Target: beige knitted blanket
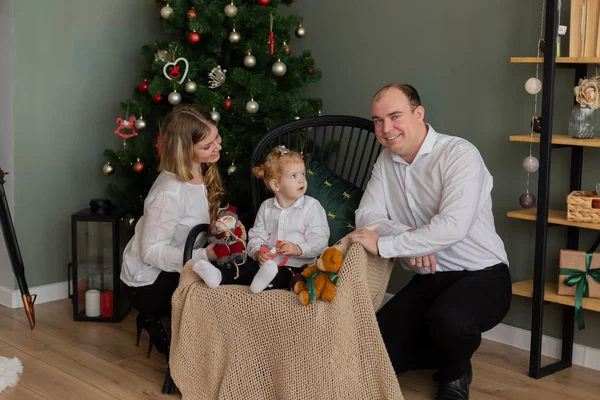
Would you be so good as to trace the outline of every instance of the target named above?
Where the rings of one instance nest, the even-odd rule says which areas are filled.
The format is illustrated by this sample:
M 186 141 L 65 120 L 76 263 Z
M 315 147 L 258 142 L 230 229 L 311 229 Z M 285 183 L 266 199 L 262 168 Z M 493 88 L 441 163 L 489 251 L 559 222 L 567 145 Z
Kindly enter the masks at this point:
M 192 262 L 183 268 L 179 285 L 173 297 L 172 339 L 170 361 L 171 374 L 184 399 L 265 400 L 317 399 L 369 400 L 402 399 L 401 390 L 379 332 L 374 310 L 381 306 L 393 263 L 370 255 L 359 245 L 353 245 L 348 252 L 340 272 L 336 297 L 331 303 L 319 301 L 309 306 L 300 305 L 294 293 L 277 289 L 253 295 L 246 286 L 229 285 L 210 290 L 192 270 Z

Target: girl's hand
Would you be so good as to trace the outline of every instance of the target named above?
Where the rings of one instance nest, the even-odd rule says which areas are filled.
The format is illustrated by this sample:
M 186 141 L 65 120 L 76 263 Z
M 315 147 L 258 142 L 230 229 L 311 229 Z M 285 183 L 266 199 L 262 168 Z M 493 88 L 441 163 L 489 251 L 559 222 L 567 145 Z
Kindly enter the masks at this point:
M 214 253 L 214 248 L 216 244 L 217 243 L 211 243 L 206 247 L 206 251 L 207 257 L 209 261 L 215 261 L 217 260 L 217 256 L 215 252 Z
M 298 256 L 302 255 L 302 249 L 297 245 L 291 242 L 287 241 L 282 241 L 277 249 L 279 254 L 285 255 Z
M 254 259 L 258 262 L 259 266 L 262 266 L 262 264 L 270 259 L 266 254 L 261 254 L 260 251 L 256 251 L 254 255 Z

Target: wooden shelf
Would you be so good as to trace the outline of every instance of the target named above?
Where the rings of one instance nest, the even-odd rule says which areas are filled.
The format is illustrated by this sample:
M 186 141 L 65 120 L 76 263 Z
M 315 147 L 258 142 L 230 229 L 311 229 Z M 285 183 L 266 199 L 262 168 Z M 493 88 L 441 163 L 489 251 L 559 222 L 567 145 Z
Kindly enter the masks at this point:
M 566 63 L 589 64 L 600 64 L 600 57 L 556 57 L 556 63 Z M 543 57 L 538 58 L 536 57 L 511 57 L 510 62 L 513 63 L 543 63 L 544 60 Z
M 575 305 L 575 296 L 566 296 L 557 294 L 557 284 L 545 282 L 544 289 L 544 300 L 550 302 L 571 306 Z M 514 295 L 531 298 L 533 297 L 533 280 L 527 280 L 523 281 L 512 283 L 512 291 Z M 600 312 L 600 298 L 589 298 L 583 297 L 583 309 L 585 309 Z
M 567 220 L 567 212 L 562 210 L 549 210 L 548 215 L 548 223 L 568 226 L 572 226 L 587 229 L 600 230 L 600 224 L 593 223 L 573 222 Z M 538 220 L 537 219 L 537 208 L 531 208 L 529 209 L 520 210 L 514 211 L 509 211 L 506 215 L 511 218 L 534 221 Z
M 589 147 L 600 147 L 600 138 L 582 139 L 571 138 L 567 135 L 560 135 L 552 134 L 552 144 L 576 146 Z M 540 134 L 534 134 L 533 137 L 527 133 L 526 135 L 513 135 L 509 137 L 509 140 L 514 142 L 539 143 L 540 141 Z

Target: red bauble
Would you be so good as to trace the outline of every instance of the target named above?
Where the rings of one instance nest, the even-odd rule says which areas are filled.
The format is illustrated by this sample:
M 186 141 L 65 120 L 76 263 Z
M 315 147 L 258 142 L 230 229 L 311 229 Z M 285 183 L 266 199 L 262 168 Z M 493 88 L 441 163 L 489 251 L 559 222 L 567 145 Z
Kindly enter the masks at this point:
M 190 9 L 187 13 L 187 18 L 191 19 L 196 18 L 197 15 L 195 10 L 194 9 Z
M 158 104 L 162 102 L 163 98 L 164 97 L 160 94 L 153 96 L 153 102 L 156 104 Z
M 315 70 L 314 67 L 309 67 L 308 71 L 311 75 L 314 74 Z
M 271 0 L 257 0 L 257 4 L 261 5 L 262 6 L 268 6 L 270 4 Z
M 133 166 L 133 170 L 134 172 L 139 173 L 143 171 L 144 167 L 144 163 L 142 162 L 138 159 L 134 164 Z
M 284 50 L 286 51 L 287 55 L 291 55 L 292 53 L 292 49 L 290 45 L 287 44 L 283 46 Z
M 230 109 L 232 105 L 232 101 L 229 96 L 228 96 L 224 103 L 224 108 L 225 110 L 229 110 Z
M 149 86 L 149 82 L 145 80 L 141 83 L 140 82 L 139 88 L 140 92 L 145 93 L 147 92 Z
M 197 32 L 191 32 L 188 36 L 188 42 L 192 44 L 196 44 L 200 41 L 201 37 Z

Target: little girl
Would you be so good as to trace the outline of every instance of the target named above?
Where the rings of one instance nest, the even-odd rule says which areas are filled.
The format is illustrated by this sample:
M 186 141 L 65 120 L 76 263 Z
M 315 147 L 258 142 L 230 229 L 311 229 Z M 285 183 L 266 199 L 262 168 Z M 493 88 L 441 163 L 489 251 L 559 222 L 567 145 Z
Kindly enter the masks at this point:
M 269 153 L 264 164 L 254 168 L 252 172 L 257 178 L 262 178 L 265 184 L 275 195 L 262 203 L 257 214 L 254 225 L 248 232 L 247 252 L 260 266 L 250 286 L 252 292 L 257 293 L 267 288 L 288 288 L 294 275 L 300 273 L 303 265 L 312 263 L 327 247 L 330 233 L 325 210 L 316 199 L 305 195 L 307 188 L 304 160 L 298 152 L 288 150 L 283 146 L 278 146 Z M 269 257 L 268 250 L 276 252 L 275 258 Z

